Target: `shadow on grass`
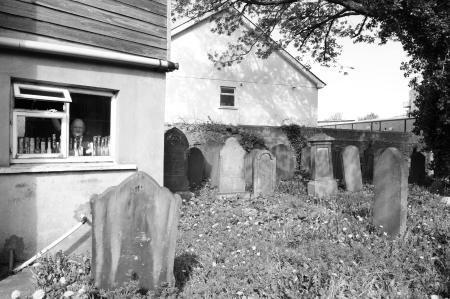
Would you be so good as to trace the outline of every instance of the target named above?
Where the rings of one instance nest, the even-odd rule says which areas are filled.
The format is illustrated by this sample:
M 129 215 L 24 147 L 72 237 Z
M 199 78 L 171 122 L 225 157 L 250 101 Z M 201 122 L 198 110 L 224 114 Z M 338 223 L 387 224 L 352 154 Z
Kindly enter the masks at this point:
M 174 274 L 176 282 L 176 288 L 181 292 L 188 281 L 191 277 L 192 272 L 194 268 L 200 265 L 200 263 L 198 260 L 198 256 L 194 254 L 188 253 L 183 253 L 175 258 L 174 263 Z

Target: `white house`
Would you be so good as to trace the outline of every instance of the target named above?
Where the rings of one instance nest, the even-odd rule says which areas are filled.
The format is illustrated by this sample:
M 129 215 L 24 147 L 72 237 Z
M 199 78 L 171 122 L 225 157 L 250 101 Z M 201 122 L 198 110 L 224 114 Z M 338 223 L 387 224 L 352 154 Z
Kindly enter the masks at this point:
M 326 85 L 285 50 L 275 52 L 266 59 L 258 58 L 253 51 L 240 63 L 218 70 L 208 58 L 208 54 L 225 48 L 229 42 L 235 41 L 242 31 L 237 31 L 230 36 L 213 33 L 211 29 L 215 24 L 207 17 L 196 21 L 192 20 L 172 28 L 171 59 L 180 63 L 180 68 L 176 73 L 168 74 L 167 83 L 165 119 L 165 123 L 189 122 L 204 122 L 210 120 L 221 123 L 239 125 L 271 125 L 276 126 L 285 123 L 295 123 L 303 125 L 313 126 L 317 125 L 318 105 L 318 90 Z M 254 26 L 249 20 L 244 19 L 246 26 Z

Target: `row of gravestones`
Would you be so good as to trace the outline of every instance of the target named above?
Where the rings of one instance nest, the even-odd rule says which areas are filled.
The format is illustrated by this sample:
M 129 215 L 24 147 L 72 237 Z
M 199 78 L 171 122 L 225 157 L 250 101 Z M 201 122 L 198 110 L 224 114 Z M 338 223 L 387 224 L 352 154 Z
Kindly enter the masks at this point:
M 408 165 L 407 160 L 398 149 L 390 147 L 384 150 L 374 162 L 374 177 L 375 197 L 373 207 L 373 223 L 378 226 L 381 226 L 383 230 L 391 236 L 404 233 L 406 226 L 407 200 L 408 188 Z M 331 146 L 334 139 L 324 134 L 318 134 L 309 139 L 311 146 L 311 157 L 312 179 L 308 184 L 308 194 L 313 196 L 326 197 L 337 193 L 337 184 L 333 174 L 333 168 Z M 359 149 L 355 146 L 347 146 L 342 152 L 342 160 L 345 184 L 348 191 L 356 192 L 362 190 L 362 180 L 359 153 Z
M 155 290 L 164 283 L 174 284 L 173 272 L 179 213 L 181 202 L 180 196 L 172 194 L 168 189 L 160 187 L 150 176 L 142 172 L 137 172 L 117 186 L 109 188 L 102 194 L 91 199 L 92 222 L 92 261 L 94 278 L 98 287 L 105 289 L 115 288 L 132 279 L 139 281 L 141 288 Z M 406 228 L 407 196 L 408 188 L 407 184 L 408 170 L 407 164 L 401 153 L 396 148 L 387 148 L 375 163 L 374 181 L 375 185 L 375 198 L 373 208 L 373 223 L 380 226 L 391 236 L 404 233 Z M 220 152 L 220 178 L 219 191 L 224 194 L 245 190 L 245 182 L 244 167 L 246 154 L 235 138 L 229 138 Z M 334 183 L 331 158 L 331 140 L 327 135 L 312 137 L 312 156 L 313 190 L 330 187 L 325 185 Z M 251 162 L 254 191 L 264 193 L 273 191 L 275 179 L 276 159 L 273 154 L 265 150 L 259 150 L 247 155 L 247 163 Z M 349 146 L 343 153 L 344 167 L 347 177 L 360 175 L 358 151 Z M 359 186 L 360 177 L 355 185 Z
M 189 143 L 185 135 L 178 128 L 174 128 L 166 132 L 165 137 L 164 170 L 164 186 L 168 188 L 173 192 L 181 192 L 186 191 L 191 187 L 195 187 L 201 185 L 202 181 L 207 178 L 211 178 L 212 185 L 220 188 L 221 184 L 229 185 L 234 184 L 239 185 L 235 172 L 240 174 L 242 171 L 245 180 L 246 187 L 243 192 L 247 189 L 252 188 L 253 176 L 253 159 L 257 150 L 247 154 L 238 144 L 234 138 L 229 142 L 224 145 L 207 145 L 202 153 L 201 147 L 195 147 L 189 148 Z M 269 153 L 272 155 L 269 160 L 276 162 L 276 176 L 277 180 L 283 180 L 293 178 L 296 165 L 295 154 L 289 147 L 283 144 L 279 144 L 271 148 L 271 151 L 262 156 L 264 160 L 258 159 L 256 161 L 265 161 L 266 157 Z M 241 163 L 236 163 L 237 156 L 243 153 L 244 157 L 242 164 L 244 169 L 241 171 L 233 170 L 232 166 L 241 165 Z M 267 171 L 263 171 L 261 175 L 266 175 Z M 227 170 L 231 170 L 231 174 L 227 174 Z M 226 194 L 227 190 L 222 188 Z M 237 190 L 242 190 L 242 188 L 237 188 Z

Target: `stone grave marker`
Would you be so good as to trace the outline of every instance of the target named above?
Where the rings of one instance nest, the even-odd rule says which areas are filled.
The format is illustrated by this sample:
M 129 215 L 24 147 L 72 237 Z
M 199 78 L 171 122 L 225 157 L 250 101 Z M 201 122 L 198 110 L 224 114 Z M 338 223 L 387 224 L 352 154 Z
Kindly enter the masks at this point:
M 187 139 L 183 132 L 176 128 L 172 128 L 165 133 L 164 148 L 164 186 L 173 192 L 186 191 L 188 190 L 189 184 L 187 176 L 187 155 L 189 144 Z
M 381 225 L 383 230 L 391 236 L 400 235 L 404 233 L 406 229 L 407 206 L 408 186 L 408 168 L 407 163 L 400 151 L 395 148 L 390 147 L 383 151 L 375 165 L 374 181 L 375 189 L 375 198 L 373 208 L 373 223 L 376 227 Z
M 287 146 L 283 144 L 279 144 L 272 147 L 271 150 L 276 159 L 276 172 L 277 180 L 288 180 L 293 178 L 294 176 L 296 164 L 295 153 Z
M 345 148 L 342 152 L 342 156 L 344 177 L 346 188 L 349 191 L 353 192 L 357 192 L 362 190 L 362 179 L 360 162 L 359 151 L 358 146 L 350 145 L 345 147 Z
M 219 157 L 219 189 L 218 187 L 219 194 L 230 194 L 245 193 L 245 182 L 244 159 L 246 152 L 241 146 L 236 138 L 231 137 L 226 140 L 224 147 L 220 150 Z
M 260 195 L 270 195 L 274 193 L 276 186 L 276 159 L 269 150 L 259 150 L 255 155 L 253 161 L 253 194 L 257 196 Z
M 424 155 L 422 153 L 418 152 L 416 148 L 414 148 L 412 153 L 410 157 L 411 159 L 410 171 L 409 176 L 409 183 L 418 185 L 422 186 L 425 182 L 426 168 L 426 159 Z
M 92 223 L 92 260 L 93 274 L 96 284 L 99 288 L 108 289 L 118 287 L 131 279 L 139 280 L 140 287 L 149 290 L 155 290 L 165 283 L 174 285 L 174 276 L 173 272 L 179 213 L 181 198 L 177 195 L 172 194 L 167 188 L 161 187 L 147 174 L 143 172 L 137 172 L 118 185 L 107 189 L 103 194 L 95 196 L 91 199 Z
M 331 144 L 335 139 L 323 133 L 315 135 L 308 140 L 311 145 L 311 157 L 312 177 L 312 181 L 309 181 L 307 186 L 308 190 L 308 196 L 327 197 L 336 193 L 337 193 L 337 183 L 333 176 L 333 170 Z
M 244 170 L 245 178 L 246 190 L 249 190 L 253 188 L 253 165 L 254 159 L 256 155 L 260 150 L 261 149 L 254 149 L 245 154 L 244 161 Z
M 187 173 L 190 187 L 194 188 L 200 186 L 202 182 L 205 177 L 205 173 L 206 161 L 204 156 L 201 150 L 195 147 L 194 147 L 189 150 L 188 157 L 188 169 Z
M 307 146 L 301 149 L 301 169 L 303 173 L 305 173 L 307 178 L 310 179 L 311 177 L 311 146 Z

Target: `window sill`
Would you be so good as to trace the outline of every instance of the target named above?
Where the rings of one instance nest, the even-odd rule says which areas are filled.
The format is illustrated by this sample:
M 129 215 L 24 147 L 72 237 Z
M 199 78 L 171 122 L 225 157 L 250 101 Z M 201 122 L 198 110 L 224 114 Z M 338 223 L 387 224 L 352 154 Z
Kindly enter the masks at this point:
M 238 108 L 234 106 L 228 106 L 230 107 L 226 106 L 222 106 L 218 107 L 218 109 L 233 110 L 238 110 Z
M 66 163 L 62 164 L 30 164 L 12 165 L 9 167 L 0 167 L 0 174 L 11 174 L 34 173 L 40 173 L 63 172 L 102 171 L 127 170 L 137 170 L 137 166 L 133 164 L 100 163 Z

